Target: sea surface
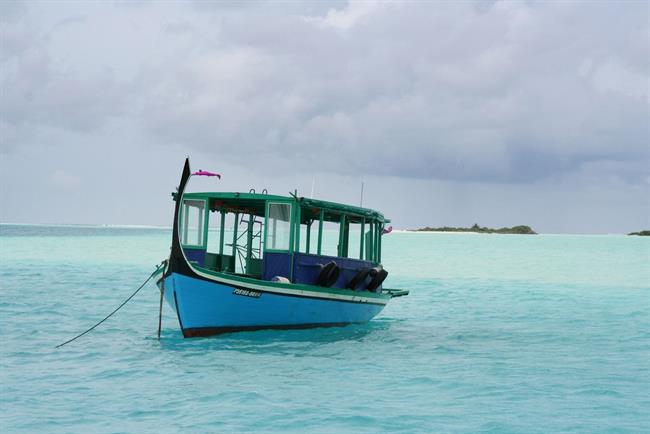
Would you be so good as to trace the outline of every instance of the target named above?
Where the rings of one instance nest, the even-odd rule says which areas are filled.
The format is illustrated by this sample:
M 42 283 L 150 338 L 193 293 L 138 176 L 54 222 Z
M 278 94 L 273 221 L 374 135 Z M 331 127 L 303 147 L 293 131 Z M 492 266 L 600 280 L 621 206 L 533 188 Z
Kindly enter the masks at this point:
M 386 287 L 410 289 L 411 295 L 392 300 L 382 314 L 368 324 L 341 328 L 237 333 L 210 338 L 183 339 L 171 308 L 164 306 L 162 339 L 156 340 L 159 292 L 151 282 L 115 315 L 92 332 L 58 350 L 53 347 L 93 325 L 127 298 L 168 254 L 171 234 L 169 229 L 102 227 L 1 225 L 0 234 L 0 433 L 115 432 L 146 433 L 202 432 L 429 433 L 646 433 L 650 432 L 650 238 L 621 236 L 431 234 L 427 233 L 393 233 L 384 237 L 383 262 L 389 273 Z

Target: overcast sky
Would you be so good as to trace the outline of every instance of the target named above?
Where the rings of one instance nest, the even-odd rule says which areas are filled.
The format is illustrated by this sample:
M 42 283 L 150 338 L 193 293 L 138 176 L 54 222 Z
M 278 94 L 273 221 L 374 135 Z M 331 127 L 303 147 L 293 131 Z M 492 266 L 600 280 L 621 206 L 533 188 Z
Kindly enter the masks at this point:
M 620 233 L 650 228 L 650 15 L 648 2 L 472 2 L 230 2 L 212 3 L 133 2 L 1 3 L 0 98 L 0 222 L 171 225 L 171 192 L 177 184 L 184 157 L 189 154 L 194 168 L 221 172 L 223 181 L 210 180 L 215 190 L 240 191 L 268 188 L 271 193 L 284 194 L 296 188 L 307 197 L 315 179 L 315 197 L 358 204 L 361 182 L 365 183 L 364 205 L 382 210 L 397 228 L 478 224 L 490 226 L 532 225 L 537 231 L 557 233 Z

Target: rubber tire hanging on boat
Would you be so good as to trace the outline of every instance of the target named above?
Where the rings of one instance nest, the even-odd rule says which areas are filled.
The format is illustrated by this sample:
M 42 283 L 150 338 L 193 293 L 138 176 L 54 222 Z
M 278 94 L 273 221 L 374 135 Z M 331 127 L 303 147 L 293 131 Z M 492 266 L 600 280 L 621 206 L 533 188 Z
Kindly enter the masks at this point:
M 330 287 L 337 281 L 340 274 L 340 269 L 333 260 L 322 267 L 321 271 L 316 281 L 316 285 L 326 287 Z
M 376 292 L 376 291 L 386 278 L 388 274 L 388 272 L 382 268 L 375 267 L 370 270 L 369 274 L 372 278 L 366 289 L 372 292 Z
M 352 289 L 353 290 L 357 289 L 357 287 L 365 281 L 367 277 L 371 270 L 371 268 L 367 267 L 360 269 L 357 273 L 350 281 L 347 286 L 348 289 Z

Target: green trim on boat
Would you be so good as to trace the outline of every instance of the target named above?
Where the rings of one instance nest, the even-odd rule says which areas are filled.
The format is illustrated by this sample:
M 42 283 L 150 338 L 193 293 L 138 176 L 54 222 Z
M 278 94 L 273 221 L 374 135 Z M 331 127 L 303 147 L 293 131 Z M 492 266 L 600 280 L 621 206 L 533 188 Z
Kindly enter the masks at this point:
M 384 288 L 383 290 L 382 288 L 382 293 L 390 295 L 391 298 L 399 297 L 408 295 L 410 291 L 409 290 L 391 289 Z
M 235 200 L 250 208 L 258 215 L 264 215 L 266 202 L 273 201 L 290 202 L 299 204 L 301 208 L 323 209 L 328 211 L 324 216 L 326 221 L 340 221 L 340 215 L 352 216 L 357 217 L 354 222 L 360 222 L 363 217 L 380 222 L 387 223 L 391 221 L 385 218 L 383 214 L 377 211 L 371 209 L 310 198 L 254 193 L 220 192 L 193 192 L 184 194 L 184 199 L 208 199 L 230 201 Z M 306 215 L 304 223 L 308 218 L 314 220 L 313 216 Z M 176 193 L 171 193 L 174 198 L 176 198 Z
M 384 300 L 392 298 L 394 296 L 384 290 L 382 293 L 378 293 L 367 291 L 355 291 L 343 288 L 329 288 L 311 285 L 296 283 L 286 283 L 261 280 L 243 276 L 239 274 L 235 274 L 224 272 L 219 272 L 192 264 L 192 267 L 203 273 L 220 278 L 227 279 L 253 285 L 264 286 L 271 288 L 281 288 L 293 290 L 300 290 L 310 292 L 317 294 L 328 294 L 348 296 L 354 296 Z M 390 290 L 393 291 L 401 291 L 399 290 Z

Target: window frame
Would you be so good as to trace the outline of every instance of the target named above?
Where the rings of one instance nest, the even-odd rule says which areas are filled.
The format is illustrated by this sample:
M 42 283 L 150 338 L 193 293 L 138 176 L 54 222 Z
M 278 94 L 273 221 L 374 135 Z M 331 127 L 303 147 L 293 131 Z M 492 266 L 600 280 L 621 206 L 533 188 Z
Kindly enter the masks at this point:
M 179 222 L 179 238 L 180 243 L 183 248 L 200 249 L 207 250 L 209 216 L 208 199 L 192 198 L 181 198 L 181 210 Z M 185 244 L 183 241 L 185 230 L 185 226 L 187 222 L 187 212 L 189 209 L 186 210 L 186 201 L 191 202 L 203 202 L 203 218 L 202 231 L 203 229 L 202 238 L 202 244 Z
M 264 232 L 264 241 L 263 252 L 281 252 L 285 253 L 294 251 L 294 220 L 295 216 L 294 205 L 292 201 L 271 200 L 273 201 L 267 201 L 265 207 Z M 289 206 L 289 225 L 288 229 L 289 235 L 288 248 L 284 249 L 270 248 L 267 245 L 270 227 L 269 222 L 269 210 L 272 205 L 280 205 Z

